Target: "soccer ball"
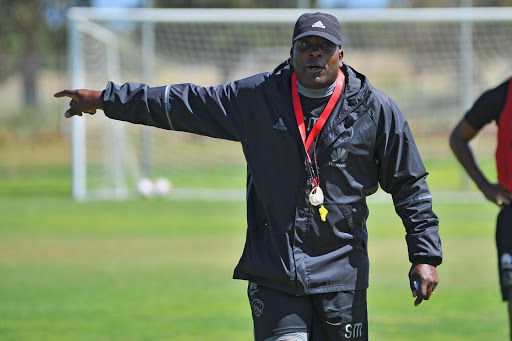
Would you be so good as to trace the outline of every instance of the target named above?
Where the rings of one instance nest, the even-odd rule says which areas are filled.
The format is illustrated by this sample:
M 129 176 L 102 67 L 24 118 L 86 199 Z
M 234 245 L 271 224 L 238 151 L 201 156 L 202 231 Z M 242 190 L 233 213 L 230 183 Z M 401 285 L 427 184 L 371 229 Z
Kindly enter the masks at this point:
M 139 179 L 136 185 L 136 188 L 137 192 L 140 196 L 148 198 L 154 194 L 154 187 L 155 187 L 151 179 L 147 178 L 143 178 Z
M 167 179 L 162 177 L 155 179 L 155 180 L 153 184 L 154 188 L 154 191 L 156 195 L 163 197 L 169 196 L 172 192 L 173 188 L 172 183 Z

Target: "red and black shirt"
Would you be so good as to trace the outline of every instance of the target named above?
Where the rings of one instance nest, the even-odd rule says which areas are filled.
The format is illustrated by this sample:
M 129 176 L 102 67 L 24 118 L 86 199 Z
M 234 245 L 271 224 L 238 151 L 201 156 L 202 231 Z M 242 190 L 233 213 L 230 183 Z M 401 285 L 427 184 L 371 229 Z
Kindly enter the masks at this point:
M 498 126 L 498 142 L 495 156 L 499 183 L 512 192 L 512 85 L 512 77 L 496 87 L 485 92 L 480 96 L 465 116 L 466 121 L 475 129 L 479 130 L 484 126 L 494 120 Z

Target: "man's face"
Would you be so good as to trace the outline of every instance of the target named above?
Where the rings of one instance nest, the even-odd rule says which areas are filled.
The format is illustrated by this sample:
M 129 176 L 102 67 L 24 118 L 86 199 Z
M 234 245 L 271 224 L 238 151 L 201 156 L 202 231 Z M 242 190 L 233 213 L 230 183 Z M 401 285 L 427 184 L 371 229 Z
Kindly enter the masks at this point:
M 295 41 L 290 52 L 292 65 L 297 75 L 299 83 L 304 87 L 313 89 L 327 87 L 334 83 L 337 77 L 339 69 L 342 65 L 343 52 L 339 46 L 324 38 L 317 36 L 307 36 Z

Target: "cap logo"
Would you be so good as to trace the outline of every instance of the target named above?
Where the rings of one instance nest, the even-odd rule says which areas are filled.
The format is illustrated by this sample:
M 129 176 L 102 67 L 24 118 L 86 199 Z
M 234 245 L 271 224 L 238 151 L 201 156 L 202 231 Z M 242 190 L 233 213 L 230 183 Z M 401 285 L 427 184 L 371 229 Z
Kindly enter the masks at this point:
M 295 24 L 292 39 L 292 45 L 299 39 L 301 39 L 307 36 L 318 36 L 328 40 L 338 46 L 341 46 L 342 40 L 342 34 L 338 19 L 332 15 L 325 13 L 318 12 L 314 13 L 304 13 L 298 18 Z
M 325 29 L 325 28 L 324 24 L 320 21 L 318 21 L 312 25 L 312 27 Z

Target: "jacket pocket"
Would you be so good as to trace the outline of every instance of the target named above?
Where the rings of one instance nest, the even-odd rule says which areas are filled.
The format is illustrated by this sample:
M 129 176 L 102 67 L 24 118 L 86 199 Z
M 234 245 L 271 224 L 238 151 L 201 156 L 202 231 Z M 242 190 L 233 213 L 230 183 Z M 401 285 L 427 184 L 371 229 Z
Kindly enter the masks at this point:
M 320 219 L 320 215 L 318 211 L 318 207 L 314 207 L 315 222 L 317 223 L 312 225 L 312 233 L 317 236 L 318 247 L 323 243 L 328 244 L 337 245 L 340 239 L 343 240 L 351 239 L 351 232 L 353 228 L 353 221 L 350 206 L 342 205 L 334 203 L 327 203 L 323 205 L 328 211 L 325 222 Z
M 266 208 L 253 187 L 248 194 L 247 199 L 247 222 L 249 230 L 256 230 L 262 228 L 266 228 L 268 225 L 267 211 L 272 204 L 271 202 Z

